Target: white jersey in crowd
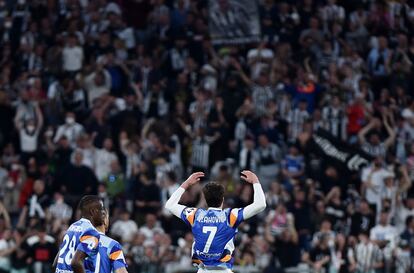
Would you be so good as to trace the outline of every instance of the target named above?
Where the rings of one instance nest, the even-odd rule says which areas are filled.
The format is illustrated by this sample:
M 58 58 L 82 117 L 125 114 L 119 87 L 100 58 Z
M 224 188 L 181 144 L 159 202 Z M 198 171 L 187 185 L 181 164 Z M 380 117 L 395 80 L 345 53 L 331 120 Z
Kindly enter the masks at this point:
M 310 116 L 308 112 L 305 110 L 301 110 L 298 108 L 294 108 L 296 109 L 291 110 L 288 115 L 287 120 L 290 124 L 290 129 L 291 127 L 289 138 L 292 140 L 296 140 L 296 139 L 303 130 L 303 126 L 306 120 L 308 120 Z
M 360 242 L 356 247 L 355 250 L 355 257 L 357 264 L 357 271 L 360 272 L 374 272 L 369 270 L 374 266 L 374 264 L 382 260 L 382 253 L 378 246 L 371 242 L 365 243 Z
M 333 135 L 344 140 L 346 139 L 346 114 L 344 110 L 340 107 L 325 106 L 322 111 L 322 115 L 324 126 L 324 128 L 330 132 Z
M 371 187 L 367 187 L 366 191 L 365 192 L 365 197 L 370 204 L 378 205 L 380 203 L 381 199 L 381 192 L 383 188 L 383 185 L 384 177 L 390 173 L 386 170 L 382 168 L 378 170 L 373 172 L 371 176 Z M 371 166 L 363 169 L 361 177 L 362 182 L 364 183 L 368 183 L 368 178 L 372 171 L 372 167 Z

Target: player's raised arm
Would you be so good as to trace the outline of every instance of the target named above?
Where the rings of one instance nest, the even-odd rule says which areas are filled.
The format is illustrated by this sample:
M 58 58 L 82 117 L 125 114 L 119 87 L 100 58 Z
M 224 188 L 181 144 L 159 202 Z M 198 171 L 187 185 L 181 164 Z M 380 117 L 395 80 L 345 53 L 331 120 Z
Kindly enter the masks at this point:
M 246 219 L 250 218 L 264 210 L 266 207 L 266 198 L 258 178 L 253 172 L 246 170 L 245 170 L 241 172 L 241 178 L 249 183 L 253 185 L 254 194 L 254 198 L 253 203 L 245 207 L 243 211 L 243 218 Z
M 192 174 L 188 177 L 188 178 L 171 196 L 167 201 L 165 205 L 165 208 L 173 214 L 181 219 L 181 215 L 182 211 L 187 207 L 179 204 L 179 201 L 183 193 L 191 186 L 199 182 L 202 177 L 204 177 L 204 173 L 202 172 L 197 172 Z

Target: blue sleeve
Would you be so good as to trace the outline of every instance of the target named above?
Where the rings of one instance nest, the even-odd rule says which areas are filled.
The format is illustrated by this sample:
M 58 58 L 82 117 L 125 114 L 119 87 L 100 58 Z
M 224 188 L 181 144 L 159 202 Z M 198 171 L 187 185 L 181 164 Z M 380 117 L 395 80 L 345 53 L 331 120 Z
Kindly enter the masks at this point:
M 122 249 L 121 245 L 117 242 L 111 249 L 109 255 L 111 266 L 111 267 L 113 270 L 114 271 L 120 268 L 124 268 L 123 267 L 127 268 L 127 266 L 124 255 Z
M 87 230 L 81 234 L 80 238 L 80 242 L 77 248 L 77 250 L 79 250 L 83 252 L 88 256 L 90 256 L 94 253 L 98 246 L 100 236 L 97 230 L 93 229 L 89 229 Z
M 181 215 L 181 219 L 187 224 L 191 226 L 194 224 L 195 216 L 197 209 L 195 208 L 190 207 L 187 207 L 182 211 Z

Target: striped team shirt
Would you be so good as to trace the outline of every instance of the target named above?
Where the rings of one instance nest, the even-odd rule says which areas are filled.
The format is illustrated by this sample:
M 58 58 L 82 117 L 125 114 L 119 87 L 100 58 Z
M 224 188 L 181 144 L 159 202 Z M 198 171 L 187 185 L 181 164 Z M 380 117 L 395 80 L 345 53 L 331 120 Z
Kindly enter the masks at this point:
M 341 108 L 336 108 L 331 106 L 327 106 L 323 108 L 322 112 L 322 116 L 324 123 L 324 128 L 329 131 L 332 135 L 341 139 L 344 140 L 346 139 L 346 126 L 347 124 L 346 119 L 346 115 L 345 111 Z
M 209 138 L 201 138 L 199 137 L 194 140 L 192 144 L 191 165 L 193 167 L 197 167 L 206 169 L 209 165 L 209 157 L 210 143 L 212 142 L 207 139 Z
M 309 113 L 305 110 L 301 110 L 298 108 L 296 108 L 291 111 L 290 112 L 288 116 L 287 121 L 289 124 L 291 129 L 289 133 L 290 133 L 289 137 L 291 140 L 295 140 L 303 130 L 303 126 L 304 124 L 310 117 Z
M 370 272 L 374 264 L 382 260 L 383 256 L 382 252 L 377 245 L 374 244 L 370 242 L 366 244 L 362 243 L 358 244 L 355 249 L 355 258 L 357 262 L 357 267 L 359 272 Z
M 255 108 L 256 116 L 260 116 L 267 113 L 267 103 L 271 100 L 275 98 L 274 95 L 273 91 L 271 86 L 261 86 L 256 84 L 252 86 L 252 97 Z

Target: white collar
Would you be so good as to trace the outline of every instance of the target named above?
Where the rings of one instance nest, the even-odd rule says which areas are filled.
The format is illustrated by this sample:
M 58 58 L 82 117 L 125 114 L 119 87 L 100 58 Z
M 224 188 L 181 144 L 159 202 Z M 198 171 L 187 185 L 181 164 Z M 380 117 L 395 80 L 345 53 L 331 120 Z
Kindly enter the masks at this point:
M 208 210 L 220 210 L 221 212 L 222 208 L 218 207 L 209 207 Z
M 86 218 L 82 217 L 83 218 L 79 219 L 87 222 L 91 224 L 92 224 L 90 220 Z

